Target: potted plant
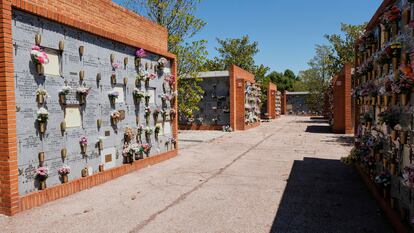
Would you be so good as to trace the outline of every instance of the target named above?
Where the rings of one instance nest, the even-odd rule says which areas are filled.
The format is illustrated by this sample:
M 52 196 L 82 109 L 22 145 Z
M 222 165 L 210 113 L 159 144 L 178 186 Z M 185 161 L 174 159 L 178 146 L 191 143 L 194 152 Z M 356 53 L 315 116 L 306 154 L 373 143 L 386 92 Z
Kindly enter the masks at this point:
M 78 87 L 77 89 L 77 93 L 80 106 L 81 105 L 82 105 L 86 103 L 86 96 L 88 95 L 91 88 L 83 87 Z
M 170 119 L 173 120 L 175 118 L 176 114 L 176 113 L 175 109 L 171 109 L 169 115 L 170 115 Z
M 144 114 L 146 122 L 146 125 L 150 125 L 149 124 L 150 119 L 151 111 L 150 107 L 145 107 Z
M 61 104 L 66 104 L 66 96 L 70 93 L 71 89 L 71 87 L 69 86 L 64 86 L 59 92 L 59 100 Z
M 39 75 L 43 75 L 44 72 L 43 65 L 49 63 L 49 59 L 48 56 L 39 46 L 35 45 L 36 46 L 32 46 L 31 55 L 32 62 L 36 65 L 36 70 Z
M 144 99 L 145 93 L 137 88 L 134 88 L 133 93 L 132 92 L 134 99 L 134 100 L 136 103 L 140 103 L 142 99 L 143 97 Z
M 45 108 L 41 107 L 37 112 L 37 119 L 36 119 L 38 123 L 39 128 L 39 132 L 42 134 L 45 133 L 47 120 L 48 120 L 48 112 Z
M 104 150 L 103 149 L 103 142 L 105 139 L 105 137 L 101 136 L 99 136 L 97 140 L 97 146 L 100 151 Z
M 87 146 L 88 142 L 87 138 L 84 136 L 83 135 L 80 139 L 79 143 L 80 143 L 81 152 L 82 154 L 86 154 L 87 150 Z
M 111 105 L 115 105 L 116 100 L 119 96 L 119 92 L 114 90 L 112 92 L 111 90 L 108 94 L 108 96 L 110 100 Z
M 149 143 L 151 142 L 151 136 L 153 132 L 153 130 L 149 127 L 147 126 L 144 130 L 145 134 L 146 142 Z
M 46 181 L 48 177 L 48 169 L 47 167 L 39 166 L 35 171 L 36 175 L 36 179 L 39 181 L 39 185 L 38 189 L 41 190 L 47 189 L 46 188 Z
M 147 143 L 143 144 L 142 144 L 140 148 L 140 152 L 141 154 L 145 154 L 147 158 L 148 156 L 149 158 L 149 156 L 151 148 L 151 145 Z
M 62 167 L 58 169 L 58 173 L 61 177 L 62 184 L 63 183 L 67 183 L 68 181 L 68 174 L 70 174 L 71 170 L 69 166 L 67 165 L 63 165 Z
M 135 66 L 138 67 L 140 66 L 141 60 L 143 58 L 147 56 L 146 51 L 144 49 L 140 48 L 139 47 L 136 51 L 135 55 L 136 57 L 135 62 Z
M 145 88 L 148 88 L 149 86 L 150 80 L 154 80 L 157 76 L 155 74 L 151 73 L 146 73 L 145 78 L 144 76 Z
M 161 70 L 165 68 L 168 64 L 168 60 L 166 58 L 162 57 L 158 60 L 158 68 Z
M 411 93 L 414 83 L 413 79 L 411 77 L 403 76 L 398 79 L 398 80 L 394 82 L 393 87 L 393 89 L 394 93 L 399 94 L 400 94 L 401 105 L 405 106 L 408 102 L 408 98 Z
M 111 112 L 111 121 L 113 125 L 115 125 L 119 122 L 121 115 L 119 111 L 115 110 Z
M 161 110 L 159 108 L 155 108 L 157 109 L 154 109 L 153 113 L 154 123 L 155 125 L 157 123 L 159 115 Z
M 161 128 L 159 125 L 156 125 L 154 129 L 154 136 L 156 140 L 157 142 L 158 140 L 158 138 Z
M 137 142 L 142 143 L 142 134 L 144 130 L 144 124 L 143 126 L 142 124 L 138 126 L 137 131 Z
M 133 148 L 126 143 L 124 145 L 122 156 L 123 154 L 124 159 L 124 163 L 129 164 L 133 163 L 134 152 L 135 152 Z
M 134 135 L 133 131 L 131 127 L 126 127 L 124 131 L 124 140 L 127 144 L 128 143 L 133 139 Z
M 394 129 L 394 128 L 400 121 L 400 114 L 397 110 L 389 109 L 385 111 L 378 114 L 379 123 L 382 124 L 386 123 L 385 124 L 391 129 L 391 137 L 394 141 L 396 137 L 396 132 Z
M 48 96 L 48 94 L 46 90 L 42 88 L 38 88 L 36 91 L 36 97 L 38 104 L 42 105 L 43 103 L 44 105 L 45 100 Z

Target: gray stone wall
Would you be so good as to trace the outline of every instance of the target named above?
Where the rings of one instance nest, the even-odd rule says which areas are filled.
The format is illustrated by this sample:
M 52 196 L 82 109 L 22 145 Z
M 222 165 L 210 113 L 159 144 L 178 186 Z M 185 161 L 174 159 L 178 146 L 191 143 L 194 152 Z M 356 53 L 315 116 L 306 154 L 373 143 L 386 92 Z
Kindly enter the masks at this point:
M 90 174 L 98 171 L 99 164 L 104 164 L 105 169 L 121 165 L 123 161 L 124 131 L 125 127 L 132 127 L 135 132 L 138 124 L 145 124 L 144 113 L 145 104 L 134 102 L 132 92 L 136 86 L 135 81 L 138 70 L 134 64 L 136 48 L 112 41 L 23 12 L 13 10 L 13 38 L 14 54 L 15 88 L 18 147 L 19 193 L 25 194 L 36 190 L 38 185 L 35 176 L 35 170 L 39 165 L 38 153 L 44 152 L 45 156 L 44 166 L 49 167 L 48 187 L 61 183 L 57 171 L 63 164 L 69 165 L 73 171 L 69 175 L 69 181 L 81 177 L 81 169 L 88 168 Z M 41 47 L 53 51 L 58 51 L 60 58 L 60 75 L 39 75 L 30 56 L 31 48 L 35 43 L 36 34 L 41 35 Z M 155 54 L 148 53 L 147 57 L 141 60 L 140 69 L 158 75 L 155 79 L 151 81 L 149 91 L 155 97 L 153 103 L 149 103 L 151 108 L 161 107 L 161 101 L 160 96 L 163 92 L 164 79 L 169 72 L 169 61 L 164 71 L 155 68 L 160 57 Z M 172 129 L 168 119 L 163 124 L 161 115 L 157 123 L 164 126 L 157 142 L 153 134 L 151 140 L 152 145 L 151 156 L 172 149 L 169 141 L 172 136 Z M 81 126 L 72 128 L 61 131 L 61 123 L 65 118 L 65 110 L 69 107 L 79 108 L 81 115 Z M 49 111 L 49 118 L 44 136 L 39 134 L 36 118 L 36 111 L 43 106 Z M 80 86 L 86 86 L 91 88 L 85 105 L 80 105 L 76 98 L 75 89 Z M 64 105 L 59 102 L 59 90 L 66 85 L 70 86 L 72 90 L 68 97 L 68 105 Z M 112 106 L 107 93 L 115 88 L 122 90 L 121 97 L 122 101 Z M 110 113 L 114 110 L 125 111 L 125 119 L 115 125 L 111 124 Z M 39 105 L 36 101 L 36 90 L 40 87 L 44 88 L 49 95 L 44 105 Z M 82 136 L 86 136 L 88 140 L 88 147 L 86 154 L 81 154 L 79 141 Z M 102 152 L 95 146 L 99 136 L 105 136 Z M 118 69 L 113 69 L 110 59 L 111 53 L 115 57 L 114 62 L 121 65 Z M 61 150 L 66 148 L 67 154 L 66 159 L 62 159 Z M 153 128 L 156 124 L 152 116 L 148 126 Z M 117 81 L 114 86 L 111 82 L 111 77 L 115 73 Z M 59 41 L 64 43 L 64 51 L 59 51 Z M 84 73 L 84 78 L 81 82 L 79 74 L 82 69 Z M 102 119 L 102 127 L 98 128 L 97 123 L 98 119 Z M 84 53 L 81 57 L 79 47 L 84 46 Z M 170 102 L 163 108 L 169 111 Z M 101 76 L 101 81 L 97 81 L 98 72 Z M 140 88 L 145 91 L 144 82 Z M 171 93 L 167 85 L 166 92 Z M 128 64 L 123 63 L 127 58 Z

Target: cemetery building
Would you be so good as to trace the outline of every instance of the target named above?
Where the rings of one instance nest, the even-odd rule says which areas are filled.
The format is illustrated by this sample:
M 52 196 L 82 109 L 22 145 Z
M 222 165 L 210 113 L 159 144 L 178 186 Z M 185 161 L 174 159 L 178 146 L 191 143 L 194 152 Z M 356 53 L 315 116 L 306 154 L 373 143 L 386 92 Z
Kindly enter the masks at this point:
M 227 71 L 212 71 L 199 73 L 198 78 L 202 78 L 198 85 L 203 89 L 204 93 L 202 100 L 199 103 L 199 111 L 193 112 L 193 115 L 189 117 L 184 116 L 180 116 L 179 121 L 179 125 L 180 129 L 195 130 L 229 130 L 229 126 L 233 130 L 245 130 L 260 125 L 260 89 L 255 83 L 254 75 L 232 64 Z
M 343 68 L 340 73 L 333 77 L 331 81 L 331 94 L 332 96 L 331 101 L 332 117 L 331 121 L 332 131 L 335 133 L 340 133 L 349 134 L 353 132 L 353 129 L 351 115 L 351 66 L 347 63 Z
M 274 84 L 270 82 L 269 82 L 265 91 L 266 93 L 266 99 L 262 106 L 263 111 L 262 112 L 262 118 L 265 119 L 276 119 L 277 115 L 277 103 L 276 99 L 277 95 L 277 86 Z M 280 112 L 280 108 L 279 106 L 279 110 Z
M 176 72 L 176 57 L 167 50 L 168 33 L 166 29 L 108 0 L 95 1 L 91 4 L 83 1 L 7 0 L 0 2 L 0 41 L 2 45 L 0 60 L 0 101 L 2 112 L 0 116 L 1 149 L 0 158 L 0 214 L 12 215 L 105 182 L 137 169 L 166 160 L 177 155 L 176 139 L 178 126 L 175 76 Z
M 311 114 L 311 113 L 306 103 L 306 100 L 309 94 L 309 92 L 289 92 L 285 91 L 284 97 L 286 102 L 286 114 L 293 115 L 307 115 Z

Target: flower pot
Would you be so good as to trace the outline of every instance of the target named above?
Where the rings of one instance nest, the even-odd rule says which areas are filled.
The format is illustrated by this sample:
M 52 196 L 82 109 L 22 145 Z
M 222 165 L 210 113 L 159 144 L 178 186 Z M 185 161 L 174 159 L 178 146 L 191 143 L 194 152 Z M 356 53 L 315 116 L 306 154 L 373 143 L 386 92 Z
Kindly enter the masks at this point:
M 43 190 L 46 189 L 46 180 L 40 180 L 39 183 L 39 187 L 38 188 L 39 190 Z
M 145 82 L 145 88 L 148 88 L 149 86 L 149 84 L 150 80 L 148 79 L 146 79 Z
M 392 104 L 396 105 L 397 103 L 397 99 L 398 99 L 396 94 L 392 94 L 391 100 Z
M 61 155 L 62 159 L 66 159 L 67 155 L 67 149 L 65 148 L 61 150 Z
M 144 158 L 143 153 L 136 153 L 135 156 L 135 160 L 139 160 Z
M 383 106 L 388 106 L 389 102 L 389 96 L 383 96 Z
M 372 122 L 367 122 L 366 125 L 367 128 L 370 129 L 371 129 L 372 125 Z
M 376 102 L 379 107 L 381 104 L 381 96 L 378 95 L 377 97 L 377 101 Z
M 116 102 L 116 98 L 112 97 L 110 97 L 110 104 L 114 106 Z
M 41 105 L 44 104 L 44 100 L 45 98 L 43 97 L 45 96 L 40 94 L 36 96 L 37 102 L 37 103 Z
M 399 136 L 400 140 L 400 144 L 406 144 L 407 142 L 407 132 L 405 131 L 400 131 Z
M 141 62 L 141 59 L 139 58 L 135 58 L 135 67 L 139 67 Z
M 400 101 L 402 106 L 406 106 L 408 102 L 407 99 L 408 101 L 408 95 L 406 94 L 400 94 Z
M 147 125 L 149 125 L 150 117 L 148 115 L 146 118 L 145 116 L 146 124 Z
M 376 97 L 371 97 L 371 105 L 374 106 L 376 105 Z
M 62 132 L 66 130 L 66 123 L 64 120 L 62 123 L 61 121 L 60 127 Z
M 103 142 L 101 139 L 98 143 L 98 147 L 101 152 L 103 149 Z
M 42 166 L 45 160 L 45 153 L 44 152 L 40 152 L 39 154 L 38 152 L 38 157 L 40 166 Z
M 115 55 L 114 54 L 110 54 L 110 60 L 111 64 L 114 63 L 115 57 Z
M 101 81 L 101 73 L 98 73 L 96 77 L 96 81 L 99 82 Z
M 116 79 L 116 75 L 114 74 L 112 74 L 111 77 L 111 84 L 114 85 L 117 83 Z
M 386 169 L 388 165 L 388 161 L 385 157 L 383 160 L 383 165 Z
M 114 125 L 118 124 L 119 120 L 116 118 L 111 118 L 112 124 Z
M 59 101 L 62 105 L 66 104 L 66 95 L 62 94 L 60 94 L 59 97 Z
M 45 134 L 46 128 L 46 123 L 44 122 L 40 122 L 38 123 L 39 125 L 39 132 L 43 134 L 44 132 Z
M 393 141 L 395 141 L 397 137 L 397 131 L 395 130 L 391 130 L 390 136 Z
M 97 122 L 97 127 L 100 128 L 101 128 L 102 124 L 102 120 L 100 119 L 98 119 Z
M 68 175 L 66 174 L 64 175 L 62 175 L 62 183 L 68 183 Z
M 123 82 L 125 86 L 128 84 L 128 78 L 126 77 L 124 77 Z
M 85 168 L 81 170 L 81 176 L 83 177 L 87 177 L 88 175 L 88 170 L 89 169 Z
M 40 34 L 36 34 L 35 37 L 35 44 L 39 46 L 40 46 L 42 38 Z
M 396 164 L 392 163 L 390 165 L 390 172 L 392 175 L 396 175 Z
M 99 172 L 103 172 L 104 170 L 104 165 L 102 164 L 100 165 L 99 166 Z
M 135 85 L 137 88 L 141 88 L 141 80 L 139 79 L 135 79 Z
M 44 69 L 42 64 L 36 64 L 36 71 L 39 75 L 43 75 L 44 73 Z
M 145 98 L 145 105 L 148 106 L 149 105 L 149 101 L 150 99 L 149 98 Z
M 85 104 L 86 100 L 86 96 L 83 94 L 79 94 L 78 97 L 79 104 L 81 105 Z
M 149 143 L 151 142 L 151 139 L 150 134 L 145 134 L 146 142 Z
M 79 52 L 80 56 L 83 56 L 84 54 L 84 46 L 80 46 L 79 48 Z
M 411 13 L 410 9 L 405 9 L 402 13 L 403 26 L 404 25 L 405 25 L 409 24 L 411 20 L 410 21 L 411 16 L 410 18 Z
M 81 149 L 81 153 L 84 154 L 86 153 L 87 149 L 87 144 L 80 144 Z
M 80 81 L 83 81 L 84 79 L 85 72 L 82 70 L 79 72 L 79 77 Z
M 128 58 L 126 56 L 124 59 L 124 66 L 127 66 L 128 64 Z

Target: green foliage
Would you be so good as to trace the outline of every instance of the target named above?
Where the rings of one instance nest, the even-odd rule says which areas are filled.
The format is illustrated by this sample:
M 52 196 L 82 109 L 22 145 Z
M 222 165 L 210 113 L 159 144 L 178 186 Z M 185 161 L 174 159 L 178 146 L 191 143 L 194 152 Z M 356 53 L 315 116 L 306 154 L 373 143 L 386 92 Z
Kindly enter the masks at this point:
M 316 53 L 314 57 L 308 62 L 308 64 L 311 68 L 312 69 L 318 73 L 318 76 L 324 80 L 328 80 L 338 72 L 334 69 L 332 69 L 334 62 L 332 58 L 334 54 L 330 46 L 324 45 L 316 45 L 315 52 Z
M 250 72 L 255 72 L 255 64 L 254 57 L 259 51 L 258 46 L 258 42 L 250 42 L 250 38 L 246 35 L 239 39 L 238 38 L 234 39 L 229 38 L 221 40 L 217 38 L 217 42 L 219 43 L 220 47 L 216 48 L 220 55 L 220 58 L 214 59 L 225 65 L 225 70 L 229 66 L 233 64 L 238 66 L 241 68 Z
M 267 77 L 271 82 L 276 84 L 279 91 L 283 91 L 282 92 L 286 90 L 289 91 L 294 91 L 294 83 L 296 82 L 297 78 L 292 71 L 288 70 L 287 69 L 284 73 L 280 73 L 275 71 L 271 72 Z
M 198 110 L 198 102 L 202 99 L 203 91 L 197 83 L 201 80 L 197 78 L 197 73 L 204 70 L 204 64 L 206 61 L 207 52 L 205 47 L 206 41 L 204 40 L 194 41 L 188 44 L 184 41 L 192 37 L 204 27 L 206 23 L 194 15 L 200 0 L 124 0 L 123 5 L 145 16 L 151 20 L 165 27 L 169 31 L 168 46 L 170 52 L 177 55 L 178 63 L 177 70 L 179 101 L 179 114 L 191 115 L 193 111 Z M 195 77 L 191 80 L 187 79 L 189 77 Z
M 355 43 L 358 38 L 362 35 L 367 24 L 365 23 L 361 25 L 353 25 L 341 23 L 341 30 L 345 37 L 344 37 L 339 34 L 325 35 L 325 37 L 329 42 L 333 51 L 331 58 L 332 61 L 331 68 L 336 74 L 341 70 L 344 65 L 348 63 L 353 64 L 355 59 L 354 48 Z
M 329 82 L 322 77 L 320 70 L 313 68 L 315 69 L 310 69 L 300 72 L 299 77 L 302 83 L 305 90 L 309 92 L 309 94 L 306 100 L 306 103 L 310 111 L 317 112 L 322 112 L 324 107 L 324 94 L 327 89 Z

